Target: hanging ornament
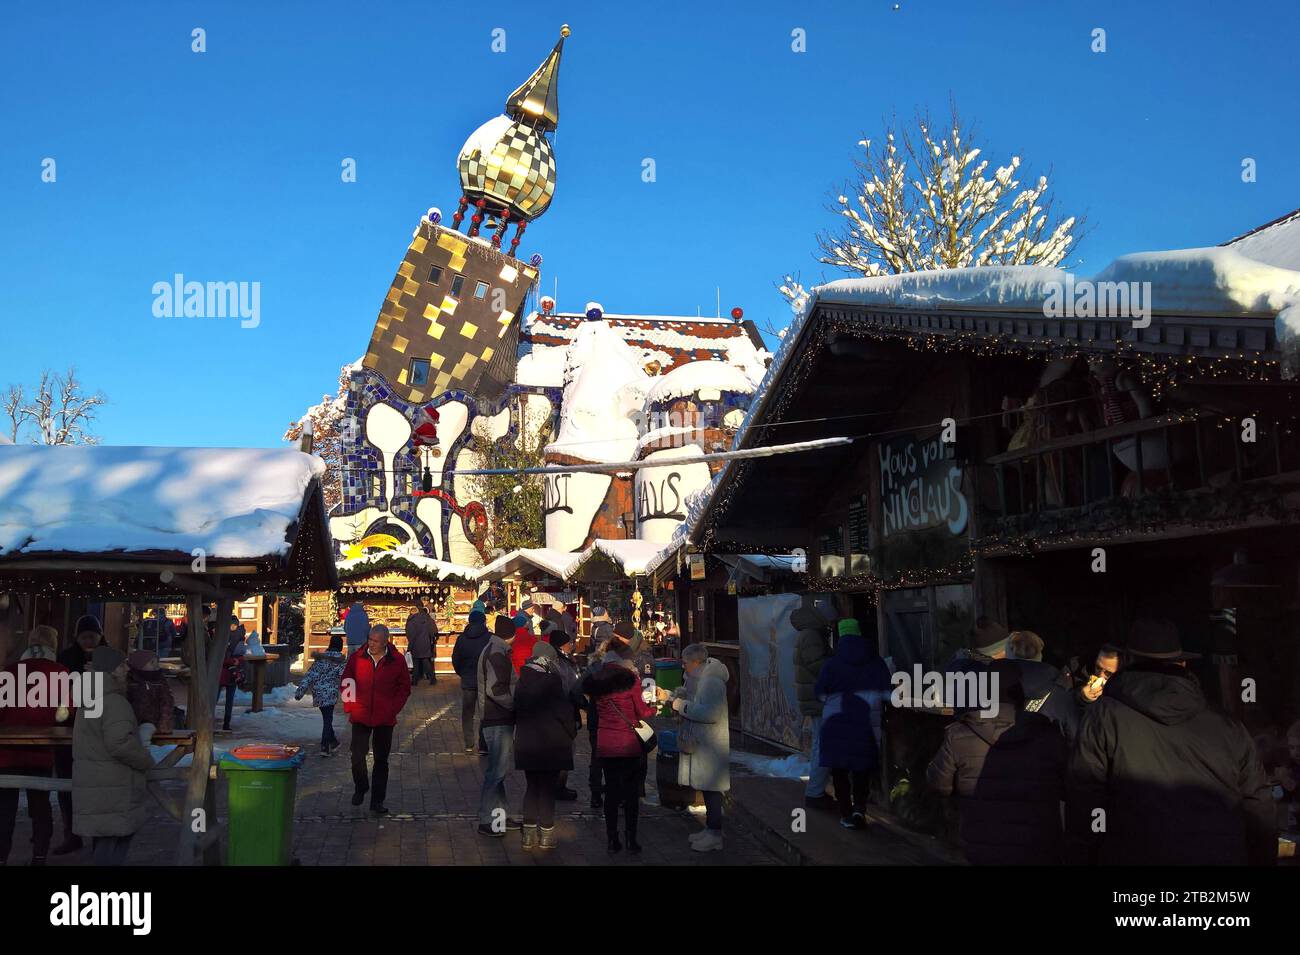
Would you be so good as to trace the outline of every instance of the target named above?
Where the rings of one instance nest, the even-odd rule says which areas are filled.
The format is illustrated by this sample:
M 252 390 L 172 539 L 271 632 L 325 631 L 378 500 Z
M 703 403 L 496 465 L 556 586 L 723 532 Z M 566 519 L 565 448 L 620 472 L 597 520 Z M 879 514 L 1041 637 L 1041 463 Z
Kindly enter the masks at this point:
M 415 418 L 413 433 L 411 440 L 415 447 L 432 447 L 438 443 L 437 426 L 439 418 L 439 413 L 433 405 L 428 405 L 420 409 Z

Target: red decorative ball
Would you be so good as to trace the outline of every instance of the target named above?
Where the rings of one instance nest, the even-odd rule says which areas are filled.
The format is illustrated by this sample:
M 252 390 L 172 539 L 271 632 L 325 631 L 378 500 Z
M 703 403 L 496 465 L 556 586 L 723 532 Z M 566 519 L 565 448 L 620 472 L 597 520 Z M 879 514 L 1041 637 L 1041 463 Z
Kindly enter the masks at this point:
M 732 309 L 730 313 L 732 318 L 738 321 L 743 317 L 743 309 L 737 306 Z

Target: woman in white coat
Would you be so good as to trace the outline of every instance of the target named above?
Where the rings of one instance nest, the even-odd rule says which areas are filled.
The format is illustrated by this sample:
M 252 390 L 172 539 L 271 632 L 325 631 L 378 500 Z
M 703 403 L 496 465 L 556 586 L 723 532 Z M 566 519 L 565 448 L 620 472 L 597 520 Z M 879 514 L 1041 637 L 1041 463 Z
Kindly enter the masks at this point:
M 706 807 L 706 829 L 691 837 L 691 849 L 702 852 L 722 850 L 722 793 L 729 789 L 729 725 L 727 695 L 728 669 L 720 660 L 709 658 L 707 650 L 702 644 L 691 644 L 683 650 L 682 656 L 686 677 L 685 692 L 674 699 L 673 709 L 683 720 L 678 736 L 681 751 L 678 784 L 701 791 Z

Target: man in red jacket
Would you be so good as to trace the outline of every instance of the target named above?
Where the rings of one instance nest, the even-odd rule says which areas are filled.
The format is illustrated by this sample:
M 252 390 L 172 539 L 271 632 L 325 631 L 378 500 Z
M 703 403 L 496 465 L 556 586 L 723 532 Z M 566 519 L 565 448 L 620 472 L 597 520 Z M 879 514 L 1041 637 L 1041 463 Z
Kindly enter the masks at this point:
M 383 625 L 375 625 L 370 631 L 367 644 L 359 648 L 347 660 L 341 681 L 341 696 L 352 727 L 351 757 L 355 790 L 351 805 L 361 806 L 367 792 L 371 793 L 370 807 L 372 812 L 382 815 L 388 812 L 384 804 L 388 779 L 388 758 L 397 717 L 411 693 L 410 677 L 404 658 L 390 642 L 388 628 Z M 367 776 L 366 756 L 373 749 L 374 758 L 372 779 Z

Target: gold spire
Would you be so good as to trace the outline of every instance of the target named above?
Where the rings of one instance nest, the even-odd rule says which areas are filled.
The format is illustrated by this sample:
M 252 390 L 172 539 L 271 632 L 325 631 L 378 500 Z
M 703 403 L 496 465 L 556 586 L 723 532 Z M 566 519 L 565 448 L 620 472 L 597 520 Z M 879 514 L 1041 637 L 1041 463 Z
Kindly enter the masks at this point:
M 508 97 L 505 112 L 517 121 L 526 122 L 543 131 L 556 129 L 558 122 L 558 75 L 564 40 L 571 33 L 566 23 L 561 29 L 561 37 L 549 55 L 527 80 Z

